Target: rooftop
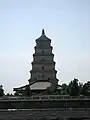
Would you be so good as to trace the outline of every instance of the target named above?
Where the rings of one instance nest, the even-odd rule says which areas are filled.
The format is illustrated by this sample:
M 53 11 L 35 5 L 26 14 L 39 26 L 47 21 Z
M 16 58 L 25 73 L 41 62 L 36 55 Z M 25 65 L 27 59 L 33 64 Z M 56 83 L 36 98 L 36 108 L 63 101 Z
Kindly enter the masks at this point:
M 52 40 L 48 38 L 45 34 L 45 30 L 43 29 L 42 28 L 42 33 L 40 37 L 35 40 L 47 40 L 51 41 Z

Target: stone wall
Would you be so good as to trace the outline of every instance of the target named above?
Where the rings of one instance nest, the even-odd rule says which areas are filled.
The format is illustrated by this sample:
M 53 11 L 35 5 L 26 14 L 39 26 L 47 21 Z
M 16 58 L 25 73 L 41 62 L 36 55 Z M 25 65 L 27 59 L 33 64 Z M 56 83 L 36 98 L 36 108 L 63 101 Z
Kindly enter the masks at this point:
M 0 100 L 0 109 L 8 109 L 6 108 L 11 109 L 19 109 L 17 108 L 24 109 L 36 109 L 41 108 L 39 109 L 48 108 L 90 108 L 90 100 L 40 100 L 37 98 L 33 99 L 30 99 L 32 100 L 28 99 L 24 100 L 25 99 L 19 100 L 21 99 L 17 100 L 19 99 L 15 100 Z M 35 100 L 36 99 L 38 100 Z
M 0 110 L 0 120 L 45 120 L 43 119 L 48 120 L 68 120 L 70 118 L 82 118 L 84 120 L 84 119 L 86 120 L 88 117 L 88 120 L 90 120 L 90 109 L 59 109 L 61 108 L 57 109 L 56 108 L 54 109 L 38 109 L 22 110 L 14 110 L 12 111 L 8 110 L 10 111 L 4 110 Z
M 6 99 L 0 100 L 0 120 L 45 120 L 43 119 L 50 120 L 71 120 L 71 118 L 82 118 L 82 119 L 83 120 L 88 120 L 85 118 L 89 118 L 87 119 L 90 120 L 90 100 L 88 99 L 72 99 L 74 100 L 68 99 L 69 100 L 65 99 L 54 100 L 52 99 L 48 100 L 44 98 L 40 100 L 39 98 L 31 99 L 21 99 L 20 101 L 20 98 L 15 100 L 10 99 L 4 100 Z M 81 119 L 73 119 L 74 120 L 81 120 Z M 11 111 L 10 109 L 15 109 Z M 35 96 L 38 97 L 40 96 Z M 15 110 L 16 109 L 18 110 Z

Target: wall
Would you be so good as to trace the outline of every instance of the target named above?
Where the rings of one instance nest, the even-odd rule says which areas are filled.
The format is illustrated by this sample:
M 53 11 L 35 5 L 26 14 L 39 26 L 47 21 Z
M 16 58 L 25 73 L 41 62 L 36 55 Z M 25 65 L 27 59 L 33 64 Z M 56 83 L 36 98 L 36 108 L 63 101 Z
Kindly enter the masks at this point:
M 62 109 L 58 109 L 54 108 L 56 109 L 40 109 L 20 110 L 14 111 L 0 110 L 0 120 L 44 120 L 46 117 L 46 120 L 67 120 L 69 118 L 89 118 L 88 120 L 90 120 L 90 113 L 90 109 L 86 110 L 82 109 L 81 110 L 79 109 L 75 109 L 77 110 L 73 109 L 72 110 L 70 109 L 66 109 L 68 110 Z M 57 118 L 59 119 L 56 119 Z

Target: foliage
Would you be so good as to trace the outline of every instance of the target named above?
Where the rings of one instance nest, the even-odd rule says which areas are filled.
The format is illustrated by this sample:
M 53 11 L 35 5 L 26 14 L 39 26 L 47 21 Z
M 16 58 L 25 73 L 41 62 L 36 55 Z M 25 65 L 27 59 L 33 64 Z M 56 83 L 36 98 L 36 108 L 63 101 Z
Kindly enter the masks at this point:
M 62 84 L 61 87 L 61 95 L 68 95 L 68 85 L 66 84 Z
M 46 95 L 47 93 L 49 95 L 54 93 L 55 91 L 55 89 L 53 85 L 52 86 L 52 83 L 50 87 L 47 87 Z
M 15 91 L 14 96 L 19 96 L 19 92 L 17 91 Z
M 57 88 L 55 88 L 52 86 L 48 87 L 47 90 L 47 94 L 51 95 L 50 94 L 60 95 L 64 95 L 77 96 L 82 95 L 86 96 L 90 96 L 90 84 L 89 80 L 88 82 L 84 84 L 80 83 L 78 79 L 74 78 L 74 80 L 70 81 L 70 83 L 68 85 L 64 83 L 65 84 L 59 85 L 57 86 Z M 58 87 L 58 86 L 59 86 L 59 90 Z
M 81 96 L 82 94 L 83 83 L 80 83 L 79 81 L 79 90 Z
M 57 95 L 61 94 L 62 90 L 61 89 L 61 85 L 57 85 L 55 89 L 55 90 L 54 94 Z
M 31 86 L 27 85 L 24 92 L 24 96 L 31 96 L 31 92 L 30 87 Z
M 86 96 L 90 96 L 90 81 L 88 81 L 85 83 L 84 84 L 80 83 L 78 79 L 74 78 L 74 80 L 70 81 L 68 85 L 64 83 L 65 84 L 59 85 L 58 84 L 55 88 L 53 84 L 51 84 L 51 86 L 47 88 L 47 89 L 44 94 L 51 95 L 64 95 L 77 96 L 82 95 Z M 18 90 L 14 93 L 14 96 L 31 96 L 31 92 L 30 87 L 28 84 L 24 89 L 22 88 Z M 4 96 L 4 90 L 2 85 L 0 85 L 0 96 Z M 13 96 L 13 94 L 11 94 L 7 93 L 6 96 Z
M 69 86 L 69 91 L 68 91 L 70 96 L 78 96 L 80 93 L 78 82 L 78 79 L 74 78 L 74 80 L 70 82 L 68 88 Z
M 0 97 L 4 96 L 4 90 L 2 85 L 0 85 Z
M 89 81 L 83 85 L 81 90 L 81 94 L 85 95 L 86 96 L 90 96 L 90 82 Z
M 12 92 L 11 94 L 9 93 L 8 93 L 7 92 L 6 96 L 13 96 Z

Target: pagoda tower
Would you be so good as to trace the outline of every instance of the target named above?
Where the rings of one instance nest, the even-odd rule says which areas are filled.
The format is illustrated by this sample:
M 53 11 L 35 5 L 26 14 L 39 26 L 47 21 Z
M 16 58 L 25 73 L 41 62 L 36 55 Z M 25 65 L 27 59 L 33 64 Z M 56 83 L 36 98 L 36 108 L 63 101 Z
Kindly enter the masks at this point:
M 40 93 L 42 91 L 44 91 L 48 88 L 46 87 L 50 87 L 51 85 L 55 86 L 58 85 L 58 79 L 56 77 L 57 70 L 56 72 L 55 67 L 54 54 L 52 53 L 53 47 L 51 45 L 51 39 L 48 38 L 45 34 L 45 32 L 43 28 L 42 33 L 40 37 L 36 39 L 36 46 L 34 47 L 35 51 L 35 53 L 33 55 L 33 62 L 31 63 L 32 65 L 32 70 L 30 72 L 30 79 L 28 80 L 29 82 L 30 90 L 35 93 L 37 92 Z M 26 87 L 24 86 L 19 88 L 14 88 L 14 90 Z

